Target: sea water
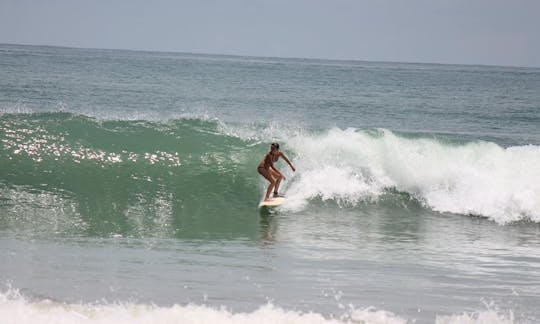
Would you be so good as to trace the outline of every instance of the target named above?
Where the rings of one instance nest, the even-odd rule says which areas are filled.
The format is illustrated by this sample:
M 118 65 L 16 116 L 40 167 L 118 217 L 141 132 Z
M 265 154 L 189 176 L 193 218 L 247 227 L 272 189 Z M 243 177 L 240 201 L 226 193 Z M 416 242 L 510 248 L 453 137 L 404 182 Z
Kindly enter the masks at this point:
M 534 323 L 540 321 L 540 69 L 530 68 L 265 58 L 7 45 L 0 45 L 0 323 L 405 323 Z M 276 166 L 287 176 L 280 190 L 288 195 L 286 203 L 272 210 L 256 208 L 268 185 L 255 169 L 274 140 L 297 168 L 295 173 L 282 161 Z

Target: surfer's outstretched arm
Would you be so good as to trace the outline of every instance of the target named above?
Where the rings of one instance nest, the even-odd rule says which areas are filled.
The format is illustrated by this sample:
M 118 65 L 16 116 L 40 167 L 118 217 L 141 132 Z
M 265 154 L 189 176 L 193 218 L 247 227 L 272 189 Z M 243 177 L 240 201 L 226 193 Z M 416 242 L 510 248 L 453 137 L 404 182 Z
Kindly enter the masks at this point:
M 296 169 L 295 168 L 290 161 L 283 152 L 280 151 L 280 155 L 286 162 L 291 168 L 293 171 L 294 173 Z

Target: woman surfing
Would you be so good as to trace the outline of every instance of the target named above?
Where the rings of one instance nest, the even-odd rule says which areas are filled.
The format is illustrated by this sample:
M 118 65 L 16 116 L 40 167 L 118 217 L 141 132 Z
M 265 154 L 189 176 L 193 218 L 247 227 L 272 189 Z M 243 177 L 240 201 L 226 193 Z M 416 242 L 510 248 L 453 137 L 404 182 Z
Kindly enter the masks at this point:
M 281 157 L 286 161 L 294 172 L 295 168 L 283 152 L 281 152 L 279 148 L 279 144 L 274 142 L 271 145 L 270 151 L 266 154 L 265 158 L 261 161 L 258 167 L 258 173 L 259 173 L 270 182 L 266 192 L 265 199 L 264 201 L 270 201 L 270 195 L 273 189 L 273 197 L 283 197 L 283 195 L 278 192 L 279 186 L 282 180 L 285 180 L 285 176 L 273 165 Z

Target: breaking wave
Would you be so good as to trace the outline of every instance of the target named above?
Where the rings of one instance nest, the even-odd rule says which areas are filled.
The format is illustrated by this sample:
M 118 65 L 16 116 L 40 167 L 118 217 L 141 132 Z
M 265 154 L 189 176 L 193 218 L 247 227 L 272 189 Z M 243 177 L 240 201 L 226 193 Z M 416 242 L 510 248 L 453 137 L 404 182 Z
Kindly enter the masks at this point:
M 181 215 L 210 215 L 227 212 L 233 215 L 251 214 L 262 194 L 266 183 L 254 170 L 273 140 L 279 140 L 299 170 L 293 174 L 286 165 L 279 165 L 288 177 L 283 186 L 289 198 L 283 208 L 292 211 L 302 210 L 321 201 L 335 203 L 340 207 L 358 207 L 390 195 L 402 200 L 414 200 L 434 211 L 486 217 L 500 224 L 521 221 L 540 222 L 540 147 L 533 145 L 506 147 L 487 141 L 457 142 L 448 139 L 396 133 L 383 129 L 373 130 L 341 129 L 317 130 L 285 129 L 270 125 L 232 125 L 208 118 L 191 118 L 166 121 L 99 120 L 81 115 L 66 113 L 47 113 L 43 114 L 5 114 L 0 117 L 1 162 L 0 179 L 1 208 L 7 217 L 3 221 L 12 224 L 28 218 L 39 219 L 50 212 L 56 223 L 74 223 L 77 228 L 100 233 L 103 219 L 113 220 L 113 226 L 129 228 L 144 236 L 145 231 L 176 231 L 167 226 Z

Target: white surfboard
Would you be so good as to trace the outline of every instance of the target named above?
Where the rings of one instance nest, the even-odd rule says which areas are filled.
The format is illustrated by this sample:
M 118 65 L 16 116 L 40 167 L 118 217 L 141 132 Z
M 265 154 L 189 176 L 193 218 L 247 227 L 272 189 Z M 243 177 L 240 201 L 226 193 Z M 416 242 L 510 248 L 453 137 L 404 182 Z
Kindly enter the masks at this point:
M 259 203 L 259 207 L 272 207 L 281 205 L 287 199 L 284 197 L 278 197 L 274 198 L 270 198 L 272 199 L 268 201 L 264 201 L 264 200 Z

